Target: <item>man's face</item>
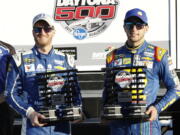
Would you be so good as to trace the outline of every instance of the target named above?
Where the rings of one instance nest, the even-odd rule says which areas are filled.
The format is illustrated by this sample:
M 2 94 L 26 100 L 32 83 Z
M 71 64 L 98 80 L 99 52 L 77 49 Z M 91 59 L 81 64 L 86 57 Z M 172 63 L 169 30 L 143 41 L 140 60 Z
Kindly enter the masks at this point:
M 144 36 L 145 34 L 148 30 L 148 25 L 144 23 L 139 19 L 135 17 L 133 17 L 129 19 L 124 23 L 124 29 L 127 35 L 129 41 L 133 43 L 137 43 L 141 41 L 142 40 L 144 40 Z
M 55 32 L 54 28 L 50 27 L 48 23 L 47 22 L 42 20 L 43 21 L 39 21 L 36 23 L 35 24 L 33 28 L 33 33 L 34 39 L 36 43 L 36 45 L 43 46 L 51 45 L 52 39 L 55 33 Z

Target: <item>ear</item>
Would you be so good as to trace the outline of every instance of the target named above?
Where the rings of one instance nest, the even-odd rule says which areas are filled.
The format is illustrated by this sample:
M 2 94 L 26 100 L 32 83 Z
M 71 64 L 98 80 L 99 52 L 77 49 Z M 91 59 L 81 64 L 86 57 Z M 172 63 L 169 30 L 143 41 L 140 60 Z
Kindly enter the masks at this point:
M 149 28 L 148 24 L 146 27 L 145 25 L 145 32 L 148 32 Z
M 55 28 L 52 32 L 53 32 L 52 35 L 53 33 L 53 37 L 56 33 L 56 32 Z
M 126 25 L 123 25 L 124 31 L 127 32 L 127 30 L 125 26 Z
M 34 37 L 35 34 L 33 30 L 32 29 L 32 34 Z

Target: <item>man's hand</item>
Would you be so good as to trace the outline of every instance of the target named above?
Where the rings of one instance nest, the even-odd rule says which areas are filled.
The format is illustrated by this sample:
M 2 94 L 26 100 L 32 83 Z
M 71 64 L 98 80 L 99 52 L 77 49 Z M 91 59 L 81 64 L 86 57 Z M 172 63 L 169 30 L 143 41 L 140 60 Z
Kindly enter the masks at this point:
M 29 116 L 29 118 L 33 126 L 37 126 L 41 127 L 45 125 L 47 124 L 45 123 L 43 123 L 43 124 L 39 122 L 39 119 L 45 119 L 45 116 L 41 114 L 36 112 L 35 110 L 34 112 L 32 112 Z
M 150 106 L 146 112 L 145 113 L 151 116 L 150 117 L 148 120 L 152 122 L 152 121 L 157 119 L 158 114 L 157 110 L 154 106 Z

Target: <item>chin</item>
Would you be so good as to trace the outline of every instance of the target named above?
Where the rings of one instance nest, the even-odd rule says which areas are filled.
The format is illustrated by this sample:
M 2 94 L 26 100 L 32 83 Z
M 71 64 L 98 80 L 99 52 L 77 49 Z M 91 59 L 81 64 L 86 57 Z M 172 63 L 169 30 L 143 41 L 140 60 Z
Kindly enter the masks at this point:
M 38 45 L 42 46 L 46 46 L 47 43 L 38 42 Z
M 138 42 L 140 40 L 134 39 L 130 39 L 132 43 L 133 42 Z
M 39 41 L 38 43 L 41 45 L 45 45 L 49 42 L 45 41 Z

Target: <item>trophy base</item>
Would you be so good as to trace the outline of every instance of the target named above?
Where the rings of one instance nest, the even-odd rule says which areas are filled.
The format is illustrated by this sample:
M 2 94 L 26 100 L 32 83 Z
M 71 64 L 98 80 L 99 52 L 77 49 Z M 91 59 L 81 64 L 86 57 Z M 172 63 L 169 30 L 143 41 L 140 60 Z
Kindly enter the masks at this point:
M 79 107 L 67 107 L 69 108 L 62 109 L 61 112 L 62 116 L 60 118 L 58 115 L 58 111 L 56 110 L 48 110 L 40 111 L 39 113 L 43 114 L 46 118 L 44 119 L 40 119 L 40 121 L 39 119 L 40 123 L 45 123 L 52 124 L 62 121 L 68 121 L 81 120 L 82 118 L 81 112 L 81 108 Z
M 149 117 L 149 115 L 145 114 L 146 108 L 146 106 L 130 106 L 127 108 L 123 108 L 120 106 L 106 106 L 105 108 L 104 106 L 104 111 L 102 115 L 102 119 L 111 120 L 125 119 L 138 120 L 138 119 L 143 120 L 141 119 L 147 120 Z

